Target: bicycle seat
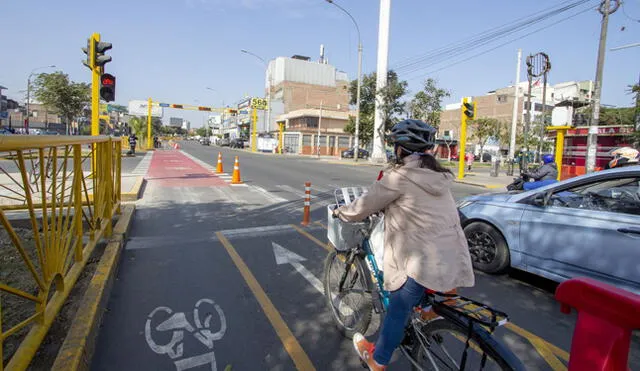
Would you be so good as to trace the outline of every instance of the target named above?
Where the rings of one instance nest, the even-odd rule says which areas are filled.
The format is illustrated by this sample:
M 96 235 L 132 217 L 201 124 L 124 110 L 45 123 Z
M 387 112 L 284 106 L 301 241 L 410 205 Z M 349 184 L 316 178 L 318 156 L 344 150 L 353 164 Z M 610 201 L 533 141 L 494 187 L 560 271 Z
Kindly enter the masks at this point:
M 573 307 L 578 311 L 578 317 L 573 336 L 568 371 L 581 370 L 615 371 L 628 369 L 628 360 L 632 330 L 640 328 L 640 296 L 595 280 L 581 277 L 569 280 L 559 284 L 554 297 L 561 303 L 561 311 L 568 314 Z

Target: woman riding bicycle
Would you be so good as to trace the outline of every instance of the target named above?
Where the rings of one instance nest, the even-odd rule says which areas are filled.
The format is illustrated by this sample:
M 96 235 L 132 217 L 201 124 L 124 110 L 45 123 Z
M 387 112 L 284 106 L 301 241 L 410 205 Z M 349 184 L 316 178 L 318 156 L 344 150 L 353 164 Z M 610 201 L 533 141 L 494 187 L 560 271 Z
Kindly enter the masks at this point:
M 433 155 L 436 129 L 420 120 L 405 120 L 393 126 L 389 140 L 394 143 L 397 165 L 386 172 L 383 178 L 373 184 L 367 193 L 352 203 L 336 209 L 334 213 L 342 220 L 348 222 L 361 221 L 373 213 L 385 210 L 384 289 L 390 291 L 389 306 L 376 344 L 368 342 L 362 334 L 356 334 L 353 339 L 358 354 L 371 370 L 384 370 L 390 361 L 393 352 L 404 336 L 404 328 L 413 307 L 419 302 L 427 288 L 442 292 L 461 287 L 474 286 L 474 277 L 467 243 L 452 194 L 450 190 L 453 179 L 451 171 L 443 167 Z

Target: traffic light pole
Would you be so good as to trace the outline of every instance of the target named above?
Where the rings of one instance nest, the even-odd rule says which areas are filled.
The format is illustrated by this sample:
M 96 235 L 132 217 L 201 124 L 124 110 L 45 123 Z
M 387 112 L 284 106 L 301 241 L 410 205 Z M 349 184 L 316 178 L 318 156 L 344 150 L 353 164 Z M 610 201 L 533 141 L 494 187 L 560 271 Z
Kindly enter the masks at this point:
M 99 136 L 99 105 L 100 73 L 100 67 L 96 65 L 95 57 L 96 55 L 95 47 L 100 41 L 100 33 L 93 33 L 91 37 L 92 41 L 90 44 L 90 52 L 92 77 L 91 96 L 91 136 Z
M 460 180 L 464 179 L 464 172 L 466 153 L 466 149 L 467 127 L 467 117 L 464 112 L 465 110 L 465 106 L 468 102 L 468 98 L 463 98 L 461 109 L 461 124 L 459 144 L 459 148 L 458 155 L 459 159 L 458 178 Z

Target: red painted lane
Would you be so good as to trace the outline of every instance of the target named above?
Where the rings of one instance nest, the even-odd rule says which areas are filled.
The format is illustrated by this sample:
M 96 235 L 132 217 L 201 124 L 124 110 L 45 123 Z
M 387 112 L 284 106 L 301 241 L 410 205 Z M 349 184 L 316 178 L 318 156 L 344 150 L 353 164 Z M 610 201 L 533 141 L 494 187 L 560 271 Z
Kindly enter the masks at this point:
M 222 186 L 227 186 L 226 182 L 218 177 L 213 173 L 178 151 L 156 151 L 153 155 L 149 169 L 146 177 L 147 181 L 154 182 L 159 185 L 165 187 L 199 187 Z

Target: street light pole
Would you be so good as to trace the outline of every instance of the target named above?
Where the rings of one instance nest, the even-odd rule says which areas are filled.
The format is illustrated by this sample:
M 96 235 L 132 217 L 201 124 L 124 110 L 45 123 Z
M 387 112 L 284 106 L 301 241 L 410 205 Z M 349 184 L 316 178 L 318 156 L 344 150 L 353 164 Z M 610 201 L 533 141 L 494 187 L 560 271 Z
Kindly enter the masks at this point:
M 271 117 L 271 87 L 272 83 L 271 72 L 269 68 L 268 64 L 265 59 L 249 51 L 242 49 L 241 52 L 246 54 L 251 55 L 262 61 L 264 65 L 267 72 L 268 87 L 267 96 L 267 131 L 271 130 L 270 129 Z
M 355 134 L 354 143 L 355 153 L 359 153 L 359 140 L 360 118 L 360 103 L 361 95 L 362 73 L 362 52 L 363 50 L 359 26 L 353 16 L 346 10 L 339 5 L 333 2 L 333 0 L 325 0 L 329 3 L 335 6 L 345 13 L 352 21 L 356 28 L 358 36 L 358 65 L 357 72 L 358 76 L 357 78 L 356 109 L 356 113 Z M 354 157 L 354 162 L 358 162 L 358 157 L 356 154 Z
M 48 68 L 54 68 L 57 66 L 53 65 L 49 65 L 51 66 L 45 66 L 36 68 L 32 70 L 28 77 L 27 92 L 26 113 L 26 121 L 24 122 L 25 134 L 29 134 L 30 114 L 30 89 L 31 91 L 30 83 L 31 79 L 35 72 L 35 71 Z

